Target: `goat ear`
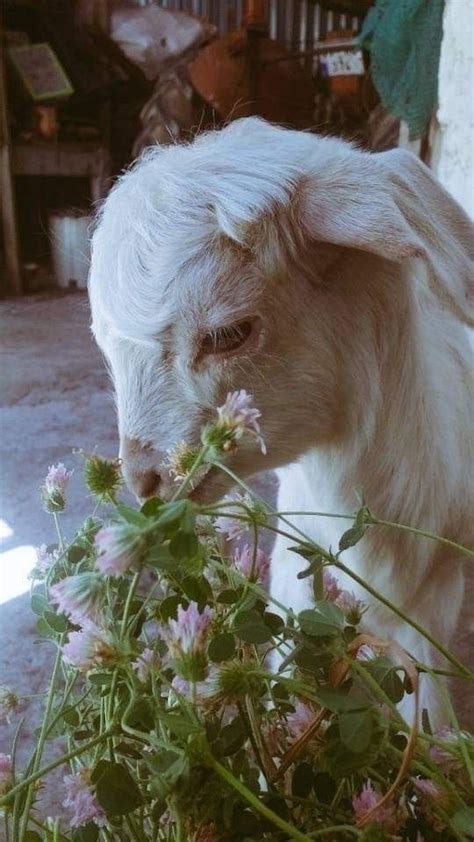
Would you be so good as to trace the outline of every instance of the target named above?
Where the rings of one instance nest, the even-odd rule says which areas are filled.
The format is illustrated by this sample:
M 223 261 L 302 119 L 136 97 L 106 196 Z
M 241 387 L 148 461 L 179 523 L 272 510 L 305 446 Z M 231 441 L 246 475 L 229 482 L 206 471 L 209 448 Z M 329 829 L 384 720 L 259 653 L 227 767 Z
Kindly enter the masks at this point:
M 343 246 L 364 250 L 396 262 L 415 257 L 421 258 L 427 265 L 429 282 L 437 294 L 458 317 L 472 325 L 472 318 L 468 312 L 468 290 L 472 277 L 472 224 L 459 206 L 443 189 L 422 162 L 410 153 L 399 149 L 384 153 L 346 158 L 337 175 L 332 167 L 306 179 L 298 196 L 298 218 L 303 227 L 303 236 Z
M 394 261 L 424 255 L 423 245 L 408 223 L 396 202 L 385 167 L 381 163 L 381 155 L 353 154 L 345 157 L 309 176 L 300 185 L 297 200 L 297 215 L 303 227 L 303 236 L 345 247 L 361 249 Z
M 474 327 L 474 225 L 461 207 L 441 185 L 429 169 L 414 155 L 404 150 L 395 149 L 377 156 L 388 174 L 394 199 L 411 229 L 423 246 L 423 255 L 428 271 L 428 283 L 441 300 L 459 319 Z

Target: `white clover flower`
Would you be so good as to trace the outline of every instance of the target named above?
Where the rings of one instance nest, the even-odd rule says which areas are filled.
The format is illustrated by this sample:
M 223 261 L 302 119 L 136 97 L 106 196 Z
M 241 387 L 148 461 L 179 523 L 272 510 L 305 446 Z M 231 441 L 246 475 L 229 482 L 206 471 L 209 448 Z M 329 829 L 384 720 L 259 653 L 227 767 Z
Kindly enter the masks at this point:
M 69 617 L 74 624 L 79 625 L 89 622 L 97 623 L 100 616 L 99 604 L 102 593 L 102 583 L 98 574 L 91 572 L 86 572 L 67 577 L 54 585 L 49 589 L 50 600 L 58 606 L 58 611 Z
M 258 420 L 261 416 L 260 410 L 252 406 L 253 397 L 243 389 L 228 394 L 225 403 L 217 409 L 218 417 L 218 424 L 231 434 L 229 445 L 231 446 L 223 449 L 232 449 L 232 445 L 240 439 L 245 433 L 249 433 L 255 437 L 260 446 L 262 453 L 266 452 L 265 444 L 262 437 Z
M 69 633 L 68 640 L 63 647 L 63 655 L 65 662 L 76 668 L 79 672 L 86 672 L 95 666 L 113 662 L 116 657 L 116 651 L 109 633 L 104 629 L 92 623 L 88 623 L 79 631 Z
M 153 649 L 146 647 L 137 657 L 135 661 L 131 665 L 132 669 L 136 672 L 138 679 L 143 683 L 145 683 L 154 670 L 161 666 L 161 661 L 159 656 Z
M 206 652 L 208 633 L 213 617 L 213 611 L 206 605 L 201 613 L 196 602 L 191 602 L 187 608 L 179 607 L 176 620 L 169 620 L 167 624 L 161 627 L 161 635 L 168 645 L 170 655 L 174 662 L 174 666 L 180 677 L 190 681 L 201 681 L 206 674 L 207 660 Z
M 205 446 L 223 452 L 230 452 L 236 449 L 241 438 L 245 435 L 252 435 L 259 445 L 264 454 L 266 451 L 265 444 L 261 434 L 258 420 L 261 414 L 259 410 L 252 406 L 253 397 L 243 390 L 228 393 L 225 403 L 216 409 L 218 418 L 216 423 L 205 428 L 202 434 L 202 440 Z
M 104 826 L 107 822 L 107 818 L 104 811 L 97 801 L 91 782 L 91 769 L 83 767 L 80 771 L 72 775 L 66 775 L 63 780 L 65 789 L 65 797 L 63 802 L 63 806 L 72 813 L 70 820 L 71 827 L 79 827 L 92 821 L 100 827 Z
M 141 546 L 139 539 L 130 530 L 126 524 L 114 524 L 100 529 L 95 536 L 94 544 L 99 553 L 96 563 L 96 567 L 102 574 L 116 577 L 124 575 L 129 568 L 139 557 Z

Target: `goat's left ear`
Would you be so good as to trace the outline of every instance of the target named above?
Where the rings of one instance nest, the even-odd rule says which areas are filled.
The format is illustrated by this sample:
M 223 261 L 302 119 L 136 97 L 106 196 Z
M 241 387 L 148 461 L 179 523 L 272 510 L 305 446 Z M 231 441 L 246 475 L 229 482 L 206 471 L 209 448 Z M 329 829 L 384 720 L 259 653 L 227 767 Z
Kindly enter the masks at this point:
M 342 246 L 367 251 L 397 262 L 409 257 L 424 256 L 423 245 L 409 224 L 396 202 L 390 178 L 382 161 L 383 155 L 356 154 L 348 155 L 314 174 L 306 176 L 300 183 L 296 199 L 296 213 L 303 230 L 303 237 Z
M 468 299 L 472 293 L 474 244 L 472 223 L 462 209 L 437 181 L 426 166 L 414 154 L 397 149 L 385 153 L 346 157 L 337 174 L 332 168 L 309 177 L 303 183 L 297 199 L 298 219 L 303 228 L 303 236 L 337 245 L 364 250 L 396 262 L 413 257 L 422 258 L 427 267 L 429 284 L 450 310 L 469 325 L 474 323 Z

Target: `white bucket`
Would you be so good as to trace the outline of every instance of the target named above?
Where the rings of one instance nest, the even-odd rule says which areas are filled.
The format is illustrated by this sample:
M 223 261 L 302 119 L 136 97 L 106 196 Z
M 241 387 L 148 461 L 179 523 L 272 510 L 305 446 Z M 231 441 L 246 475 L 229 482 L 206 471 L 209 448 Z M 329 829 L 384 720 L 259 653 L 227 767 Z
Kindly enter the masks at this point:
M 72 209 L 67 209 L 53 212 L 49 218 L 49 230 L 54 271 L 58 285 L 63 288 L 68 288 L 72 286 L 82 289 L 86 288 L 90 264 L 90 239 L 89 230 L 91 219 L 85 212 Z

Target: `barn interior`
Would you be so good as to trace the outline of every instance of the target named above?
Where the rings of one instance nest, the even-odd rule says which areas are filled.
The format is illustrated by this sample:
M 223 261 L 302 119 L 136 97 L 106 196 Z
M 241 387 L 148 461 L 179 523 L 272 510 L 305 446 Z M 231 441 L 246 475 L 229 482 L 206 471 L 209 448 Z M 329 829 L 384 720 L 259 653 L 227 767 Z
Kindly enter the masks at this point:
M 368 0 L 228 0 L 5 0 L 1 37 L 0 118 L 2 232 L 0 243 L 0 316 L 2 328 L 1 462 L 0 663 L 1 683 L 31 694 L 41 691 L 51 654 L 46 646 L 37 646 L 34 662 L 22 657 L 22 648 L 31 653 L 36 632 L 28 607 L 29 574 L 36 561 L 35 548 L 48 541 L 51 520 L 41 507 L 37 492 L 49 464 L 65 462 L 75 471 L 71 484 L 71 504 L 63 518 L 65 532 L 72 532 L 87 514 L 81 481 L 81 449 L 114 457 L 118 447 L 114 407 L 107 372 L 90 334 L 87 286 L 93 218 L 115 180 L 149 145 L 185 142 L 243 116 L 256 115 L 276 123 L 306 131 L 341 136 L 374 153 L 400 146 L 411 149 L 425 162 L 436 167 L 442 162 L 442 138 L 436 115 L 438 69 L 442 38 L 442 3 L 437 4 L 437 21 L 430 39 L 423 38 L 423 20 L 405 21 L 394 11 L 390 34 L 380 25 L 379 4 Z M 17 749 L 22 757 L 35 736 L 31 717 Z M 58 804 L 39 798 L 38 816 L 48 816 Z M 273 477 L 263 477 L 260 488 L 271 497 L 276 492 Z M 414 85 L 412 57 L 426 72 Z

